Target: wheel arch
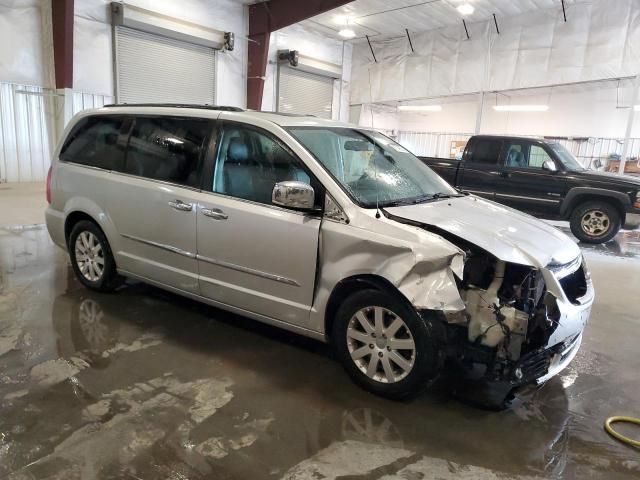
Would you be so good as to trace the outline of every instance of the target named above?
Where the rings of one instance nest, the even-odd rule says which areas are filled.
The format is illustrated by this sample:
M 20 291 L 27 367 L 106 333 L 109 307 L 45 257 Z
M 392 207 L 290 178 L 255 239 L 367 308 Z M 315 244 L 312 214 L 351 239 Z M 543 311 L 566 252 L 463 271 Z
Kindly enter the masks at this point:
M 612 205 L 619 212 L 622 222 L 624 223 L 626 208 L 630 203 L 629 198 L 623 193 L 604 189 L 584 187 L 577 187 L 570 190 L 565 198 L 561 207 L 561 214 L 563 218 L 569 218 L 577 206 L 588 201 L 603 201 Z
M 64 235 L 67 248 L 69 248 L 69 239 L 74 226 L 79 222 L 84 220 L 89 221 L 96 225 L 98 229 L 102 232 L 110 246 L 113 250 L 113 246 L 111 238 L 104 226 L 99 222 L 95 216 L 83 210 L 73 210 L 66 215 L 64 223 Z
M 354 293 L 362 290 L 373 289 L 389 293 L 411 308 L 414 308 L 406 296 L 386 278 L 375 274 L 360 274 L 345 278 L 338 282 L 333 289 L 329 297 L 325 311 L 324 325 L 325 329 L 325 336 L 330 340 L 332 329 L 336 314 L 344 300 Z
M 64 231 L 65 241 L 68 246 L 70 236 L 74 226 L 79 222 L 83 220 L 90 221 L 100 227 L 98 223 L 92 216 L 87 213 L 83 211 L 76 210 L 76 211 L 71 212 L 66 216 L 64 224 Z

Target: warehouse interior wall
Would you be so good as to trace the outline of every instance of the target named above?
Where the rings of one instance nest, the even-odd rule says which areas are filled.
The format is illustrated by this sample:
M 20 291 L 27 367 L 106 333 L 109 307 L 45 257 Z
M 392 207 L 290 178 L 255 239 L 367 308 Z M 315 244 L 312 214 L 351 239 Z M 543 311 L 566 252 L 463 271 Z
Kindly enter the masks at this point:
M 615 83 L 583 91 L 554 93 L 548 89 L 538 93 L 519 93 L 515 95 L 508 93 L 485 93 L 480 133 L 518 135 L 588 137 L 618 137 L 624 135 L 628 118 L 631 94 L 631 87 L 617 89 Z M 455 98 L 435 99 L 428 103 L 441 105 L 442 110 L 438 112 L 394 112 L 389 114 L 397 117 L 397 129 L 407 131 L 444 132 L 474 132 L 479 102 L 474 94 Z M 544 112 L 498 112 L 493 109 L 494 105 L 548 105 L 549 109 Z M 640 123 L 635 121 L 631 136 L 640 137 Z
M 272 33 L 270 37 L 268 60 L 262 105 L 262 111 L 275 111 L 277 106 L 278 59 L 277 54 L 279 50 L 297 50 L 300 54 L 320 60 L 342 66 L 342 80 L 334 80 L 334 90 L 332 110 L 332 116 L 334 120 L 348 121 L 351 77 L 351 67 L 352 45 L 346 42 L 326 37 L 310 30 L 302 25 L 295 24 Z
M 246 34 L 248 26 L 248 15 L 243 4 L 229 0 L 182 0 L 178 2 L 170 0 L 127 0 L 127 4 L 145 9 L 174 18 L 195 23 L 218 30 L 234 32 L 236 36 L 235 49 L 230 52 L 219 52 L 217 63 L 217 81 L 216 90 L 219 94 L 217 100 L 218 104 L 242 107 L 246 106 L 246 92 L 245 83 L 247 67 L 247 45 Z M 109 0 L 76 0 L 74 28 L 74 90 L 85 93 L 114 96 L 114 85 L 112 39 Z
M 359 42 L 354 49 L 351 97 L 351 104 L 407 100 L 473 93 L 484 91 L 508 90 L 634 76 L 640 71 L 640 3 L 636 0 L 609 0 L 605 2 L 570 4 L 567 8 L 568 21 L 564 22 L 562 11 L 556 8 L 541 10 L 500 20 L 500 35 L 496 31 L 493 20 L 467 24 L 470 40 L 466 36 L 463 25 L 442 28 L 412 35 L 413 53 L 405 36 L 381 42 L 373 41 L 376 63 L 366 42 Z
M 50 162 L 50 156 L 66 122 L 75 113 L 87 108 L 95 108 L 114 101 L 114 62 L 109 0 L 75 0 L 74 17 L 74 59 L 73 90 L 55 90 L 51 12 L 51 0 L 0 0 L 0 110 L 0 182 L 15 182 L 44 181 Z M 231 52 L 219 52 L 217 56 L 217 103 L 242 107 L 246 104 L 247 49 L 248 15 L 244 4 L 231 0 L 128 0 L 128 4 L 181 20 L 192 22 L 211 28 L 235 33 L 235 49 Z
M 485 92 L 479 133 L 542 136 L 609 138 L 619 143 L 625 136 L 631 102 L 633 77 L 640 73 L 640 2 L 632 0 L 612 0 L 605 2 L 568 4 L 566 24 L 560 9 L 542 10 L 499 20 L 500 35 L 496 30 L 492 19 L 488 22 L 468 23 L 469 40 L 462 25 L 410 35 L 416 52 L 412 52 L 406 36 L 377 42 L 372 38 L 376 62 L 367 43 L 362 41 L 354 46 L 351 91 L 351 118 L 358 124 L 384 130 L 399 140 L 412 138 L 409 133 L 446 134 L 447 141 L 466 139 L 476 132 L 480 92 Z M 492 107 L 496 105 L 547 105 L 549 110 L 542 112 L 498 112 Z M 414 113 L 396 109 L 401 104 L 429 104 L 442 106 L 442 111 Z M 637 115 L 631 131 L 631 138 L 640 138 L 640 122 Z M 435 154 L 432 149 L 421 142 L 420 154 Z M 412 139 L 405 146 L 417 145 Z M 638 155 L 634 146 L 632 156 Z

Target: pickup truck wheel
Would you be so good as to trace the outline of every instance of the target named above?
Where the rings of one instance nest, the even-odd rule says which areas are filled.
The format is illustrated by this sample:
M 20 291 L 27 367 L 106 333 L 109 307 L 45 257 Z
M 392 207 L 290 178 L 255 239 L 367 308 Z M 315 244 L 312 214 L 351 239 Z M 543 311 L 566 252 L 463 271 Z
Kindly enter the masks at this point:
M 615 236 L 621 227 L 621 218 L 619 212 L 610 203 L 602 201 L 590 201 L 579 205 L 575 208 L 571 216 L 570 221 L 571 231 L 581 242 L 594 244 L 607 242 Z
M 413 308 L 391 295 L 379 290 L 368 289 L 354 293 L 344 301 L 337 312 L 332 331 L 332 343 L 343 365 L 354 381 L 363 388 L 378 395 L 397 400 L 411 397 L 422 391 L 437 374 L 437 361 L 438 357 L 429 322 L 419 316 Z

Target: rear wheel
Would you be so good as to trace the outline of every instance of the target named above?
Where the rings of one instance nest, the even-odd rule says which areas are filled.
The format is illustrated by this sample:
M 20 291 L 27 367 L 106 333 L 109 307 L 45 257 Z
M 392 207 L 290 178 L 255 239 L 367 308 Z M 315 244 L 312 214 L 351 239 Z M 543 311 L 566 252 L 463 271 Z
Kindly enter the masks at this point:
M 570 223 L 572 233 L 582 242 L 595 244 L 609 241 L 616 235 L 621 226 L 621 216 L 615 207 L 609 203 L 604 201 L 590 201 L 579 205 L 575 208 L 571 216 Z
M 332 339 L 336 352 L 348 373 L 357 384 L 370 392 L 393 399 L 402 399 L 416 394 L 422 391 L 437 374 L 437 351 L 429 323 L 418 315 L 413 308 L 393 296 L 379 290 L 363 290 L 352 295 L 346 299 L 339 309 L 333 326 Z
M 74 225 L 69 238 L 69 252 L 73 270 L 80 282 L 87 287 L 94 290 L 105 292 L 114 290 L 122 283 L 123 278 L 117 274 L 115 262 L 108 242 L 102 230 L 93 222 L 87 220 L 83 220 Z

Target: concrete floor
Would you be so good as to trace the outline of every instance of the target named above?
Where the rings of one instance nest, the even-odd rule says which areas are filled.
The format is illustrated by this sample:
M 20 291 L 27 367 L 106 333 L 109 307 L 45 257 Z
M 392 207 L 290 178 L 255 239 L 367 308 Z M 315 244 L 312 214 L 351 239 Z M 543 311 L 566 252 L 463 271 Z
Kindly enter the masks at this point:
M 75 280 L 65 253 L 52 245 L 43 226 L 0 228 L 0 477 L 80 479 L 107 478 L 236 479 L 381 479 L 640 478 L 639 452 L 615 442 L 601 429 L 605 417 L 616 414 L 640 416 L 638 290 L 640 286 L 640 233 L 623 233 L 607 245 L 584 249 L 597 288 L 597 298 L 581 351 L 570 368 L 529 398 L 517 401 L 511 409 L 495 413 L 472 408 L 437 389 L 407 403 L 390 402 L 367 394 L 354 386 L 324 345 L 139 284 L 130 284 L 112 296 L 89 292 Z M 0 213 L 6 206 L 0 194 Z
M 34 182 L 32 183 L 0 183 L 0 227 L 41 224 L 45 222 L 44 213 L 47 205 L 46 201 L 45 182 Z

